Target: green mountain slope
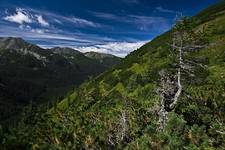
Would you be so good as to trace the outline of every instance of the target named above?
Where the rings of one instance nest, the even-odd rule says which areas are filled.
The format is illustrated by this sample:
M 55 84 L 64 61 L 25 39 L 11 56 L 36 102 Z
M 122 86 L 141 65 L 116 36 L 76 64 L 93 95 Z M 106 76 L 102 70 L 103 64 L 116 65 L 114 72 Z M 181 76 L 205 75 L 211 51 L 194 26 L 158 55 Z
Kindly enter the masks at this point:
M 182 81 L 184 92 L 178 102 L 174 110 L 169 113 L 169 118 L 167 126 L 163 132 L 158 131 L 158 108 L 160 104 L 160 97 L 157 92 L 160 82 L 160 77 L 159 72 L 166 69 L 175 72 L 174 61 L 170 46 L 167 44 L 172 42 L 172 33 L 170 31 L 156 38 L 139 49 L 127 56 L 122 63 L 107 71 L 91 81 L 81 85 L 79 89 L 65 99 L 41 117 L 40 117 L 35 125 L 25 122 L 26 128 L 22 128 L 17 132 L 13 132 L 14 139 L 2 138 L 7 140 L 5 147 L 16 146 L 20 145 L 24 148 L 32 147 L 34 149 L 135 149 L 221 149 L 225 149 L 225 54 L 224 50 L 225 46 L 225 35 L 224 31 L 225 27 L 225 2 L 204 10 L 204 15 L 200 14 L 194 17 L 197 21 L 195 30 L 199 30 L 206 27 L 209 38 L 209 45 L 205 48 L 190 55 L 193 60 L 200 61 L 204 66 L 208 66 L 203 70 L 199 69 L 195 70 L 195 77 L 190 77 L 186 76 Z M 27 128 L 31 131 L 32 136 L 22 134 L 27 131 Z M 219 11 L 213 10 L 219 7 L 221 8 Z M 201 18 L 207 18 L 211 18 L 206 20 Z M 213 14 L 218 12 L 220 15 Z
M 99 53 L 95 52 L 89 52 L 85 53 L 86 58 L 87 57 L 95 60 L 106 66 L 106 67 L 111 66 L 115 64 L 119 64 L 121 62 L 121 58 L 115 56 L 110 54 Z
M 17 116 L 17 113 L 21 111 L 25 106 L 32 102 L 34 104 L 50 103 L 62 98 L 68 91 L 75 87 L 79 85 L 86 80 L 91 76 L 95 76 L 104 71 L 115 64 L 107 67 L 95 60 L 86 57 L 83 53 L 76 51 L 72 49 L 64 48 L 47 49 L 43 49 L 33 44 L 27 42 L 20 38 L 0 38 L 0 114 L 0 121 L 15 120 L 11 118 Z

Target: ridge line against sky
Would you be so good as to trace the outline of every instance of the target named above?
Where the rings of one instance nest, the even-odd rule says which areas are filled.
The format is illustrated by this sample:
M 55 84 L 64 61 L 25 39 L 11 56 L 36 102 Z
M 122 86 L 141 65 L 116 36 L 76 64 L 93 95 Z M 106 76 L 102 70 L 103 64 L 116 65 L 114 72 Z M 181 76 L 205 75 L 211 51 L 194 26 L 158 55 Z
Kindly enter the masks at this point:
M 168 30 L 173 26 L 174 18 L 178 12 L 182 12 L 185 15 L 191 15 L 195 14 L 200 10 L 215 2 L 215 0 L 205 0 L 205 3 L 198 2 L 194 0 L 187 1 L 183 0 L 130 0 L 112 1 L 114 0 L 96 0 L 95 2 L 86 0 L 76 0 L 78 1 L 66 0 L 62 1 L 58 0 L 47 0 L 49 1 L 37 0 L 30 1 L 22 0 L 1 0 L 0 5 L 0 36 L 7 37 L 21 37 L 29 41 L 42 47 L 47 48 L 58 46 L 63 47 L 70 47 L 81 51 L 82 52 L 93 51 L 113 54 L 122 57 L 126 56 L 130 52 L 138 48 L 156 36 Z

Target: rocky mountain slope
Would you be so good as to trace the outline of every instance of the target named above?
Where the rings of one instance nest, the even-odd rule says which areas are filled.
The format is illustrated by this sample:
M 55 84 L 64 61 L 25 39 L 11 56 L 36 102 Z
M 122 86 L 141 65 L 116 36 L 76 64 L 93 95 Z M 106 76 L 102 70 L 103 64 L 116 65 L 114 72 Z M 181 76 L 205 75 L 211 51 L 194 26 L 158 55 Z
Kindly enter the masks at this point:
M 156 38 L 139 49 L 127 56 L 122 63 L 104 73 L 92 80 L 83 84 L 69 96 L 36 120 L 35 124 L 23 120 L 23 126 L 10 134 L 14 138 L 9 138 L 3 134 L 1 138 L 6 141 L 3 145 L 4 148 L 20 146 L 25 149 L 31 147 L 35 149 L 141 149 L 225 149 L 225 66 L 225 3 L 224 1 L 205 10 L 193 18 L 192 28 L 195 32 L 202 30 L 207 33 L 208 46 L 192 53 L 184 53 L 188 58 L 198 63 L 205 67 L 197 67 L 193 72 L 193 76 L 188 76 L 184 73 L 181 80 L 183 87 L 183 91 L 176 106 L 172 110 L 167 110 L 168 114 L 168 119 L 167 124 L 164 130 L 159 130 L 159 114 L 161 98 L 158 92 L 161 79 L 160 72 L 165 71 L 176 74 L 177 68 L 174 53 L 171 49 L 172 37 L 173 31 L 172 30 Z M 36 118 L 32 114 L 28 117 Z M 24 135 L 28 129 L 29 133 Z
M 118 62 L 106 65 L 107 64 L 102 64 L 95 60 L 87 57 L 82 53 L 68 48 L 63 48 L 43 49 L 33 44 L 27 42 L 20 38 L 14 38 L 11 37 L 7 38 L 0 38 L 0 109 L 1 117 L 0 121 L 11 119 L 15 115 L 23 109 L 23 107 L 32 102 L 34 104 L 49 103 L 49 107 L 56 100 L 62 99 L 63 96 L 70 90 L 75 87 L 79 85 L 90 77 L 95 76 L 116 64 Z

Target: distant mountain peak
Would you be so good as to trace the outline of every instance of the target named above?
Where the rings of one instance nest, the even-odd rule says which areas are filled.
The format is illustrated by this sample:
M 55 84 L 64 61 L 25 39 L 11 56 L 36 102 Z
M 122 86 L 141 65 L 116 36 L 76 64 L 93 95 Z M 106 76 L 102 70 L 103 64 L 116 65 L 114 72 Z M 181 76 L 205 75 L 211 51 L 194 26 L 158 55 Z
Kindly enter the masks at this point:
M 55 47 L 51 49 L 54 53 L 63 54 L 83 54 L 81 52 L 72 48 L 66 47 Z
M 86 57 L 98 59 L 111 58 L 118 57 L 111 54 L 102 53 L 91 51 L 90 52 L 86 52 L 85 55 Z
M 107 66 L 112 66 L 112 64 L 118 64 L 120 63 L 122 58 L 120 58 L 111 54 L 108 54 L 96 52 L 90 51 L 92 52 L 88 52 L 84 54 L 85 56 L 91 59 L 99 61 L 101 64 L 105 64 Z
M 3 37 L 1 38 L 0 39 L 0 48 L 3 49 L 12 49 L 16 50 L 29 49 L 27 48 L 31 49 L 35 47 L 36 48 L 40 49 L 41 48 L 33 44 L 29 43 L 23 39 L 19 37 Z

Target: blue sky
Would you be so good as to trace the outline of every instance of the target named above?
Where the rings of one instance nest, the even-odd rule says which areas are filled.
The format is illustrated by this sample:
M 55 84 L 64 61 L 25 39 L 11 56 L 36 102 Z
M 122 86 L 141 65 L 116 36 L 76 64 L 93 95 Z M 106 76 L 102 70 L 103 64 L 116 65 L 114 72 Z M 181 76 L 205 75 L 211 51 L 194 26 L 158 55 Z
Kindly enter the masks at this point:
M 64 47 L 71 47 L 83 52 L 94 51 L 108 53 L 123 57 L 158 35 L 170 29 L 173 24 L 176 14 L 181 13 L 186 16 L 191 16 L 210 5 L 218 1 L 216 0 L 0 0 L 0 35 L 5 37 L 12 36 L 21 37 L 42 47 L 48 48 L 57 46 Z

